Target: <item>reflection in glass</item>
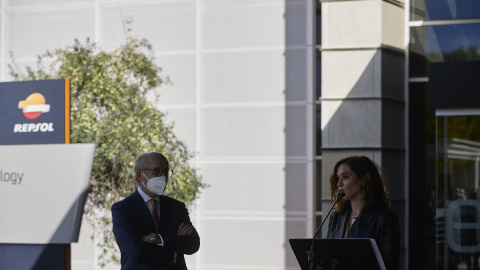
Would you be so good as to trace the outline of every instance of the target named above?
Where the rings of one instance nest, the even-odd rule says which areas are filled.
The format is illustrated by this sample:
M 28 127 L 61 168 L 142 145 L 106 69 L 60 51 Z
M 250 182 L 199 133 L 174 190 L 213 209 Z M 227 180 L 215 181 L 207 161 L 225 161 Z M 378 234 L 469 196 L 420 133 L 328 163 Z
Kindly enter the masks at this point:
M 480 18 L 480 1 L 476 0 L 411 0 L 411 21 L 426 20 L 441 20 L 464 19 L 469 19 Z
M 425 54 L 425 27 L 412 27 L 410 30 L 409 58 L 409 77 L 422 77 L 427 76 L 427 71 L 428 63 L 427 58 Z
M 436 242 L 439 259 L 437 269 L 452 269 L 455 265 L 455 269 L 478 269 L 480 252 L 480 127 L 480 116 L 449 116 L 437 118 L 437 187 L 435 191 L 436 198 L 434 205 L 436 210 L 437 230 Z
M 442 25 L 430 26 L 412 27 L 410 33 L 410 44 L 409 48 L 411 57 L 410 60 L 410 76 L 418 77 L 427 75 L 426 67 L 429 62 L 442 62 L 465 61 L 476 61 L 480 60 L 480 24 L 456 24 L 454 25 Z

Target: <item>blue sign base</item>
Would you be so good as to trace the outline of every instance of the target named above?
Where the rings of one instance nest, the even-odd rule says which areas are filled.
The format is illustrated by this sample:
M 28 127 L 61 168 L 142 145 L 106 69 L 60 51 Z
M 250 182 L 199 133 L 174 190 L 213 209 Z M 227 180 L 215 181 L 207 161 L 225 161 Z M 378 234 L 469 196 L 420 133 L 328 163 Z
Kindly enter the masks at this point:
M 67 254 L 69 258 L 69 244 L 0 244 L 0 269 L 19 270 L 43 270 L 47 269 L 52 270 L 61 270 L 70 269 L 69 265 L 67 265 Z

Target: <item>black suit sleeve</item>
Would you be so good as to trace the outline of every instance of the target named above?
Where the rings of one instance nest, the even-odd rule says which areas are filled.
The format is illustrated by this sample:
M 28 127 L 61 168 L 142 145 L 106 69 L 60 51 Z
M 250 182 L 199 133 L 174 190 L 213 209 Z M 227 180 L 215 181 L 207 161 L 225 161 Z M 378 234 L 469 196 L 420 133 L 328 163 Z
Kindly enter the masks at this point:
M 113 231 L 118 245 L 123 254 L 127 257 L 128 260 L 132 261 L 162 265 L 168 265 L 173 263 L 174 257 L 173 251 L 166 250 L 165 248 L 149 243 L 145 242 L 141 240 L 142 232 L 138 230 L 138 221 L 132 217 L 132 211 L 129 211 L 127 207 L 115 203 L 112 207 Z
M 383 258 L 386 269 L 390 270 L 399 268 L 400 241 L 400 232 L 398 219 L 394 212 L 389 211 L 384 215 L 382 215 L 382 219 L 379 223 L 380 226 L 379 231 L 380 234 L 377 239 L 377 244 L 379 248 Z
M 179 203 L 176 208 L 175 215 L 179 214 L 179 220 L 172 234 L 162 234 L 163 239 L 165 248 L 172 251 L 183 254 L 191 255 L 198 251 L 200 246 L 200 239 L 198 234 L 196 230 L 193 226 L 191 222 L 189 217 L 189 213 L 184 203 Z M 177 230 L 181 223 L 192 225 L 193 229 L 192 233 L 188 235 L 176 235 Z

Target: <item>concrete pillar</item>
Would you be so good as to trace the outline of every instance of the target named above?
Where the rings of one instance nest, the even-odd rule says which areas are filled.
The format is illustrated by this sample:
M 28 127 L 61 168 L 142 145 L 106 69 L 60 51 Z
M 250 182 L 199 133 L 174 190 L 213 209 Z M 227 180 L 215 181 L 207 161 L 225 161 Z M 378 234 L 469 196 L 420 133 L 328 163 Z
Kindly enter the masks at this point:
M 325 215 L 331 206 L 329 183 L 329 178 L 335 164 L 339 159 L 352 155 L 366 155 L 383 167 L 389 178 L 387 182 L 393 209 L 399 215 L 402 231 L 405 211 L 405 147 L 404 52 L 404 10 L 402 2 L 373 0 L 371 1 L 336 1 L 322 2 L 322 93 L 321 98 L 322 120 L 322 210 Z M 326 236 L 327 226 L 323 227 L 321 236 Z

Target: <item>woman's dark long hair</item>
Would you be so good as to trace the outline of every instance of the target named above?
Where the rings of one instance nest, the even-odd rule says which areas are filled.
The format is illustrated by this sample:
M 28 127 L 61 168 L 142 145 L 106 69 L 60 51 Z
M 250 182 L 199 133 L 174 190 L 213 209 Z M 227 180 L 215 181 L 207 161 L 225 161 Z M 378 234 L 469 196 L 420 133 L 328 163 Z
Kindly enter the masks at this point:
M 381 168 L 367 157 L 363 156 L 352 156 L 343 159 L 337 162 L 330 177 L 330 190 L 332 201 L 336 200 L 339 192 L 337 187 L 338 179 L 337 174 L 339 166 L 343 164 L 347 164 L 360 180 L 365 180 L 365 185 L 361 185 L 364 191 L 364 203 L 366 208 L 388 208 L 390 205 L 390 201 L 387 196 L 385 181 Z M 342 213 L 347 209 L 347 201 L 342 198 L 338 202 L 335 208 L 337 212 Z

